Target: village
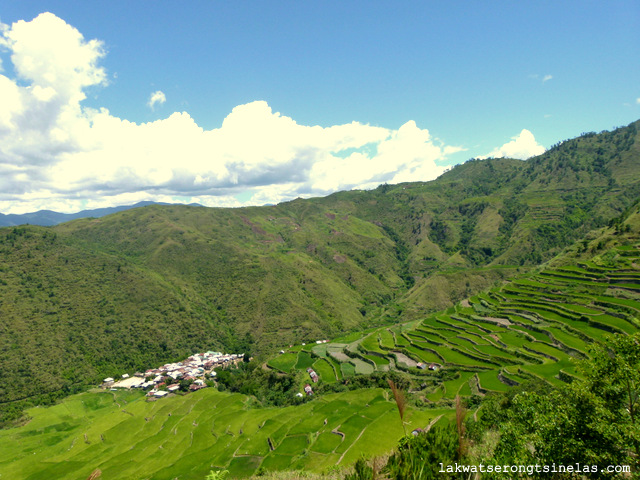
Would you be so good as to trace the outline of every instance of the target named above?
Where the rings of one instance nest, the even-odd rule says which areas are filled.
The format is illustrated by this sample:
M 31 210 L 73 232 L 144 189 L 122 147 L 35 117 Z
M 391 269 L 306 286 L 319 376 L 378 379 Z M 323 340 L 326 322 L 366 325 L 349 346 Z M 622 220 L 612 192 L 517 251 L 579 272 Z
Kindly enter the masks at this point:
M 114 390 L 121 388 L 131 389 L 136 388 L 148 390 L 147 397 L 155 399 L 164 397 L 177 391 L 190 392 L 208 387 L 207 380 L 214 381 L 216 376 L 215 368 L 228 367 L 243 361 L 245 354 L 226 354 L 219 352 L 208 351 L 204 353 L 197 353 L 180 362 L 166 364 L 157 368 L 135 373 L 131 376 L 125 372 L 118 381 L 111 377 L 103 379 L 102 388 Z

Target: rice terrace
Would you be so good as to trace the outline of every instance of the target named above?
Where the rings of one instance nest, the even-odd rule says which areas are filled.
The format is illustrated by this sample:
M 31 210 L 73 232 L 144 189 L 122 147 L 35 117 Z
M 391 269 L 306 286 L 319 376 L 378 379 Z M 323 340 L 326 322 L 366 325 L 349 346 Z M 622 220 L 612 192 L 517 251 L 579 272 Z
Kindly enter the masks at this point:
M 331 393 L 331 389 L 359 376 L 395 370 L 411 376 L 416 402 L 410 409 L 407 424 L 412 429 L 425 429 L 454 422 L 453 402 L 456 397 L 477 398 L 496 392 L 503 392 L 534 379 L 556 385 L 571 381 L 577 374 L 573 359 L 587 358 L 589 345 L 608 333 L 636 334 L 640 309 L 640 243 L 615 245 L 589 260 L 580 260 L 580 244 L 564 257 L 533 273 L 472 297 L 420 321 L 372 329 L 330 341 L 287 347 L 266 362 L 265 367 L 285 373 L 296 372 L 299 384 L 310 382 L 307 371 L 312 368 L 320 377 L 316 386 L 329 389 L 315 400 L 295 406 L 258 408 L 250 396 L 205 389 L 190 395 L 174 395 L 148 403 L 140 392 L 128 390 L 96 390 L 72 396 L 55 406 L 29 410 L 30 420 L 25 426 L 0 432 L 0 465 L 3 476 L 26 479 L 83 477 L 99 466 L 105 478 L 204 478 L 211 469 L 227 470 L 235 479 L 259 472 L 301 470 L 320 472 L 352 464 L 362 456 L 382 455 L 393 449 L 403 430 L 390 390 L 382 388 L 357 389 Z M 639 213 L 630 218 L 637 223 Z
M 206 389 L 188 396 L 175 396 L 147 404 L 138 394 L 125 391 L 81 394 L 69 398 L 59 405 L 29 412 L 34 417 L 27 426 L 2 438 L 2 473 L 9 478 L 66 478 L 79 474 L 88 476 L 95 467 L 101 467 L 104 478 L 203 478 L 211 468 L 226 468 L 235 477 L 249 476 L 260 467 L 269 470 L 288 470 L 301 468 L 320 471 L 334 465 L 347 465 L 357 460 L 363 451 L 379 455 L 393 448 L 402 431 L 394 404 L 389 402 L 385 391 L 378 389 L 331 394 L 299 407 L 254 409 L 247 397 Z M 433 420 L 451 414 L 449 408 L 412 411 L 412 424 L 426 426 Z M 18 441 L 20 453 L 8 446 Z M 111 467 L 102 466 L 108 458 Z
M 640 477 L 640 83 L 639 1 L 577 2 L 350 1 L 346 2 L 87 2 L 3 2 L 0 8 L 0 480 L 629 480 Z
M 452 400 L 458 395 L 484 394 L 494 391 L 505 392 L 509 387 L 537 378 L 555 384 L 565 382 L 576 374 L 573 358 L 587 358 L 588 345 L 608 334 L 635 334 L 640 327 L 637 315 L 640 311 L 640 271 L 637 267 L 640 253 L 637 245 L 625 245 L 606 252 L 599 264 L 590 261 L 544 269 L 533 275 L 514 280 L 501 287 L 473 296 L 451 308 L 430 316 L 424 320 L 353 335 L 328 344 L 304 346 L 272 359 L 268 365 L 283 372 L 312 366 L 326 383 L 333 383 L 355 374 L 369 374 L 375 371 L 387 371 L 391 368 L 407 372 L 430 383 L 424 395 L 428 401 L 437 402 L 443 398 Z M 443 370 L 435 374 L 424 369 L 428 366 Z

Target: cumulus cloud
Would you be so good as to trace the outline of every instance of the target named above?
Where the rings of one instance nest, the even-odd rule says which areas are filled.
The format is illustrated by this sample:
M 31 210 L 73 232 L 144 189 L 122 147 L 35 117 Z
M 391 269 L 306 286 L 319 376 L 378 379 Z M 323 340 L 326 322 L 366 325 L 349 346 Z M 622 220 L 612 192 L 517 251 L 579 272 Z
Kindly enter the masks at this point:
M 512 137 L 511 141 L 506 143 L 500 147 L 496 148 L 491 152 L 485 156 L 478 158 L 495 158 L 504 157 L 520 159 L 524 160 L 537 155 L 544 153 L 545 149 L 543 146 L 537 143 L 533 134 L 528 129 L 523 129 L 518 136 Z
M 336 190 L 373 187 L 385 182 L 431 180 L 443 172 L 447 157 L 461 149 L 444 145 L 411 120 L 395 130 L 355 122 L 327 127 L 302 125 L 286 115 L 276 112 L 263 100 L 234 107 L 218 129 L 204 130 L 187 112 L 177 112 L 157 121 L 139 124 L 114 116 L 106 109 L 91 109 L 82 105 L 87 87 L 106 86 L 106 73 L 98 62 L 106 53 L 99 40 L 87 40 L 74 28 L 51 13 L 44 13 L 29 22 L 19 21 L 0 30 L 0 47 L 10 50 L 16 78 L 0 75 L 0 179 L 0 212 L 19 213 L 45 208 L 69 211 L 131 203 L 143 200 L 196 202 L 210 206 L 241 206 L 236 195 L 251 199 L 251 204 L 276 203 L 294 198 L 328 194 Z M 162 91 L 151 93 L 148 105 L 152 107 L 166 100 Z
M 544 83 L 552 79 L 553 77 L 554 76 L 548 74 L 544 76 L 542 80 L 542 83 Z
M 156 104 L 160 104 L 161 105 L 165 103 L 166 101 L 166 97 L 164 93 L 159 90 L 152 93 L 151 94 L 147 104 L 152 110 L 154 109 Z

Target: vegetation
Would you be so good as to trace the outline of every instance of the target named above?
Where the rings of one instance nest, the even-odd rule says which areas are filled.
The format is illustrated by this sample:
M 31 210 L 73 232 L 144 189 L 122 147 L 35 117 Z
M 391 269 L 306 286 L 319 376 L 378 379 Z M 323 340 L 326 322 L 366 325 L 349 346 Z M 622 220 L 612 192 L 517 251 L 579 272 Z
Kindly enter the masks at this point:
M 212 389 L 147 403 L 137 392 L 81 393 L 53 407 L 29 410 L 32 420 L 25 426 L 0 432 L 0 472 L 19 478 L 45 474 L 59 478 L 77 478 L 97 467 L 111 478 L 130 478 L 133 472 L 169 479 L 190 472 L 199 480 L 210 474 L 228 470 L 232 479 L 258 473 L 301 469 L 327 473 L 338 463 L 343 469 L 357 461 L 350 474 L 361 479 L 373 474 L 393 478 L 451 478 L 452 474 L 433 469 L 433 462 L 474 464 L 566 462 L 578 459 L 585 465 L 604 464 L 635 465 L 638 441 L 637 422 L 640 343 L 636 318 L 640 310 L 638 274 L 640 215 L 636 207 L 627 212 L 621 222 L 630 228 L 607 227 L 590 235 L 585 248 L 581 241 L 540 271 L 504 284 L 421 321 L 371 329 L 327 344 L 287 347 L 289 373 L 265 370 L 261 362 L 247 362 L 234 369 L 218 371 L 220 393 Z M 299 405 L 295 393 L 309 379 L 304 366 L 313 359 L 331 367 L 332 379 L 326 383 L 322 375 L 314 388 L 318 400 Z M 337 378 L 333 372 L 368 352 L 389 359 L 389 364 L 372 362 L 376 369 L 373 374 Z M 423 370 L 405 363 L 427 354 L 440 358 L 438 371 Z M 142 449 L 159 452 L 150 463 L 126 463 L 127 456 Z M 406 422 L 429 431 L 409 440 L 403 428 Z M 465 419 L 463 407 L 453 401 L 457 395 L 464 395 L 466 405 L 476 412 Z M 182 444 L 179 456 L 166 456 L 165 445 Z M 400 438 L 397 448 L 390 456 L 359 460 L 363 452 L 373 456 L 388 453 Z M 604 346 L 590 338 L 597 333 L 599 338 L 612 337 Z M 51 461 L 44 464 L 33 461 L 33 453 Z M 398 404 L 389 390 L 389 380 L 395 385 Z M 20 455 L 9 446 L 18 443 L 24 446 Z M 300 478 L 294 472 L 279 478 Z
M 623 222 L 625 233 L 610 226 L 593 233 L 586 252 L 580 242 L 545 267 L 473 297 L 449 309 L 400 326 L 370 329 L 346 339 L 351 343 L 332 342 L 312 348 L 312 355 L 327 351 L 340 370 L 365 362 L 374 371 L 373 375 L 352 377 L 336 381 L 332 370 L 322 369 L 316 391 L 320 393 L 370 385 L 383 387 L 382 379 L 402 382 L 402 389 L 409 388 L 419 393 L 416 403 L 449 405 L 457 395 L 482 395 L 504 391 L 537 378 L 551 385 L 561 385 L 579 376 L 575 361 L 588 358 L 594 343 L 614 333 L 632 335 L 640 331 L 640 268 L 640 245 L 638 238 L 640 215 L 637 207 L 628 211 Z M 267 363 L 271 366 L 284 357 L 291 366 L 297 362 L 295 347 Z M 408 374 L 403 377 L 392 376 L 398 371 Z M 591 250 L 602 243 L 596 256 Z M 305 378 L 307 372 L 298 371 Z
M 85 478 L 97 471 L 110 478 L 203 478 L 228 471 L 231 478 L 278 471 L 304 469 L 336 476 L 332 467 L 356 464 L 350 478 L 384 475 L 393 478 L 436 478 L 443 473 L 417 467 L 427 461 L 574 462 L 635 464 L 640 453 L 638 415 L 640 304 L 640 145 L 636 124 L 568 141 L 527 162 L 499 158 L 464 163 L 432 182 L 406 184 L 258 208 L 228 209 L 170 206 L 148 206 L 97 219 L 84 219 L 50 228 L 28 226 L 0 229 L 0 425 L 21 427 L 0 431 L 0 473 L 9 478 Z M 142 370 L 210 348 L 254 357 L 233 370 L 218 370 L 216 389 L 149 402 L 136 392 L 82 392 L 105 377 Z M 319 374 L 313 397 L 295 395 L 311 380 L 307 367 Z M 408 421 L 428 432 L 409 439 L 403 430 Z M 460 396 L 473 414 L 464 419 Z M 363 452 L 388 458 L 360 459 Z M 133 458 L 143 450 L 148 462 Z
M 281 374 L 265 370 L 256 362 L 240 363 L 238 368 L 216 368 L 216 378 L 219 391 L 230 391 L 253 396 L 264 406 L 282 406 L 300 404 L 305 400 L 294 395 L 299 391 L 299 376 L 288 374 Z
M 637 474 L 639 466 L 640 426 L 638 420 L 638 390 L 640 386 L 640 334 L 630 336 L 619 334 L 592 348 L 590 360 L 581 361 L 580 368 L 583 378 L 559 387 L 551 387 L 548 383 L 537 381 L 512 389 L 507 393 L 489 395 L 483 400 L 478 414 L 465 418 L 465 412 L 458 402 L 456 420 L 401 439 L 395 451 L 383 461 L 359 459 L 344 480 L 366 480 L 376 478 L 403 479 L 504 478 L 506 472 L 510 478 L 628 478 Z
M 201 480 L 212 472 L 229 470 L 229 478 L 247 477 L 259 471 L 308 470 L 320 473 L 351 465 L 366 451 L 370 455 L 381 455 L 391 450 L 403 435 L 394 402 L 387 399 L 387 389 L 366 389 L 324 395 L 320 399 L 297 406 L 256 408 L 256 404 L 247 396 L 208 388 L 186 395 L 175 395 L 155 401 L 147 401 L 139 392 L 119 391 L 87 392 L 69 397 L 55 406 L 28 410 L 32 420 L 25 426 L 0 431 L 0 473 L 7 478 L 44 478 L 69 479 L 86 478 L 98 467 L 102 472 L 102 478 L 119 479 L 139 478 Z M 410 406 L 407 410 L 412 428 L 426 426 L 437 416 L 450 414 L 445 410 L 420 410 Z
M 590 359 L 580 362 L 580 379 L 553 389 L 543 384 L 514 390 L 505 395 L 490 396 L 484 402 L 480 419 L 472 428 L 472 440 L 484 445 L 484 458 L 477 459 L 500 464 L 549 465 L 581 465 L 585 468 L 630 465 L 637 473 L 640 426 L 637 419 L 640 358 L 640 335 L 616 335 L 604 344 L 597 344 L 592 347 Z M 588 478 L 613 478 L 609 473 L 590 471 Z M 533 473 L 529 476 L 546 478 L 548 474 Z M 490 449 L 486 443 L 489 438 L 494 439 Z M 573 478 L 570 474 L 558 478 Z

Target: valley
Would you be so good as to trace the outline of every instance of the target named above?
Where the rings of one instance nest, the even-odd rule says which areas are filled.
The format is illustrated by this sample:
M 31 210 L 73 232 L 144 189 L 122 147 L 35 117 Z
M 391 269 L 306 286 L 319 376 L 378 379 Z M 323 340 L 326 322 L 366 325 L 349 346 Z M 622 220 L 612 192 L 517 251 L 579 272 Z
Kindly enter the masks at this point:
M 540 269 L 472 297 L 423 320 L 367 330 L 329 341 L 282 347 L 284 353 L 275 352 L 266 363 L 272 370 L 294 375 L 298 383 L 290 395 L 310 382 L 315 390 L 312 397 L 287 407 L 262 406 L 249 396 L 208 389 L 148 402 L 141 392 L 125 390 L 91 391 L 70 397 L 56 406 L 29 410 L 30 421 L 23 427 L 0 431 L 0 473 L 13 478 L 38 479 L 44 475 L 57 478 L 79 478 L 98 468 L 109 478 L 202 479 L 211 470 L 227 470 L 235 479 L 266 471 L 299 470 L 321 472 L 350 465 L 363 455 L 382 455 L 390 451 L 404 434 L 390 390 L 374 386 L 363 389 L 356 379 L 395 371 L 407 377 L 412 401 L 406 425 L 410 430 L 454 422 L 456 396 L 467 398 L 481 413 L 483 398 L 535 380 L 559 387 L 577 377 L 576 361 L 589 357 L 589 345 L 611 334 L 630 335 L 639 332 L 640 292 L 640 214 L 637 205 L 620 226 L 603 229 Z M 319 375 L 318 383 L 311 383 L 307 369 L 311 368 Z M 20 444 L 19 453 L 12 445 Z
M 516 428 L 514 392 L 533 392 L 527 399 L 576 397 L 583 385 L 599 385 L 584 366 L 596 361 L 601 343 L 636 338 L 640 331 L 640 136 L 636 124 L 569 140 L 528 161 L 504 159 L 470 160 L 431 182 L 398 184 L 263 207 L 218 210 L 194 206 L 154 205 L 48 227 L 20 226 L 0 229 L 0 421 L 0 473 L 3 478 L 86 478 L 97 468 L 105 478 L 204 479 L 211 470 L 228 470 L 232 478 L 300 470 L 321 475 L 343 475 L 360 457 L 388 457 L 409 428 L 462 432 L 460 416 L 470 424 L 469 442 L 485 447 L 485 433 L 501 424 Z M 196 351 L 247 353 L 255 360 L 216 370 L 216 387 L 151 400 L 138 391 L 96 389 L 102 379 L 178 362 Z M 389 379 L 407 394 L 405 423 L 398 417 L 399 405 L 389 389 Z M 613 425 L 628 424 L 622 407 L 599 406 Z M 611 450 L 627 452 L 617 436 Z M 505 416 L 491 424 L 495 411 Z

